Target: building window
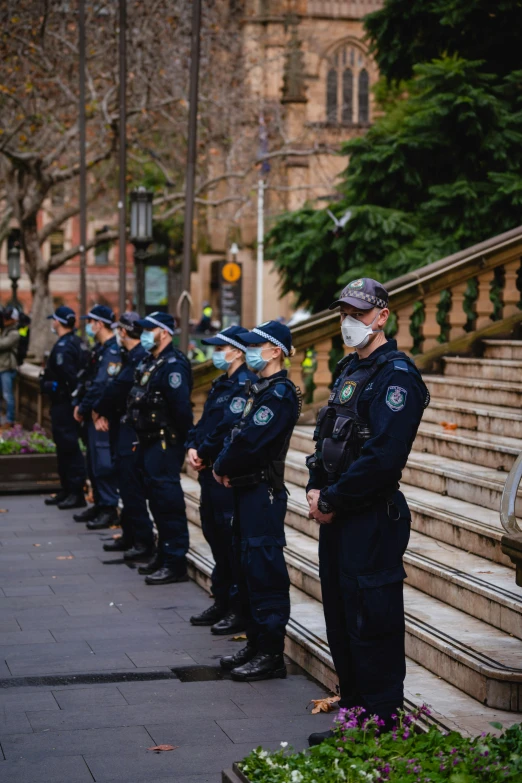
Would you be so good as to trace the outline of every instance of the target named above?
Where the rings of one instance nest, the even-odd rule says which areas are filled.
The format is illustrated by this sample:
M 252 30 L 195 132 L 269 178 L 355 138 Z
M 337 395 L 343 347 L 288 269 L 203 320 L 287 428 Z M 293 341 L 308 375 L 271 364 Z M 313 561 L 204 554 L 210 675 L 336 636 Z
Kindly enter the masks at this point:
M 337 70 L 333 69 L 330 69 L 327 76 L 327 93 L 326 97 L 327 111 L 327 123 L 338 123 L 338 100 L 337 95 L 338 83 Z
M 64 250 L 64 231 L 58 230 L 51 233 L 50 238 L 50 252 L 52 257 L 60 253 Z
M 369 124 L 369 76 L 365 68 L 359 73 L 359 87 L 358 92 L 359 114 L 359 124 Z
M 109 262 L 109 255 L 110 243 L 107 241 L 99 243 L 95 247 L 95 252 L 94 257 L 96 266 L 107 266 Z M 96 231 L 96 236 L 103 234 L 107 231 L 109 227 L 105 226 Z
M 342 118 L 342 124 L 352 124 L 353 120 L 353 74 L 351 69 L 348 68 L 343 71 L 343 89 Z

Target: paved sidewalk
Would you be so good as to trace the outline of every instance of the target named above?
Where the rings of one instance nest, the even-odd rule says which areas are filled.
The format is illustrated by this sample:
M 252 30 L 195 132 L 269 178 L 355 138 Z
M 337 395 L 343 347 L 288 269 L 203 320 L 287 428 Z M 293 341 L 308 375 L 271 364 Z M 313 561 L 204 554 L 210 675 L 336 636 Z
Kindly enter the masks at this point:
M 222 770 L 260 744 L 273 749 L 286 740 L 297 749 L 304 749 L 309 732 L 327 729 L 333 719 L 328 715 L 311 716 L 306 708 L 311 698 L 320 698 L 325 691 L 292 665 L 287 680 L 249 684 L 223 680 L 182 682 L 171 670 L 202 665 L 217 667 L 220 655 L 237 649 L 238 642 L 212 637 L 207 628 L 193 628 L 188 621 L 191 614 L 209 605 L 208 595 L 193 583 L 148 588 L 136 571 L 122 564 L 104 564 L 103 560 L 116 560 L 118 556 L 103 553 L 99 535 L 72 521 L 72 514 L 46 507 L 39 496 L 4 496 L 0 498 L 0 532 L 0 779 L 14 783 L 86 783 L 112 781 L 137 783 L 219 783 Z M 153 753 L 147 748 L 160 744 L 178 746 L 171 752 Z

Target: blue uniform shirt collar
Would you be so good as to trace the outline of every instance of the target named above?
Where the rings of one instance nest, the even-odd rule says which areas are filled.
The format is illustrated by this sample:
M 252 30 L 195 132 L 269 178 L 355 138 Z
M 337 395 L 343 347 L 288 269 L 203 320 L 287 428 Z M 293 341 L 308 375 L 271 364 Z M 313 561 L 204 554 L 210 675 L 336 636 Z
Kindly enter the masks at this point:
M 359 355 L 355 352 L 355 356 L 353 360 L 353 365 L 357 366 L 367 364 L 371 364 L 380 356 L 388 353 L 397 350 L 397 341 L 393 339 L 389 339 L 385 344 L 380 346 L 367 357 L 363 359 L 359 359 Z
M 227 379 L 232 382 L 236 381 L 241 373 L 245 372 L 247 370 L 247 366 L 245 362 L 242 362 L 238 368 L 229 376 L 227 376 Z
M 287 370 L 283 369 L 279 371 L 271 375 L 272 376 L 264 377 L 260 376 L 259 378 L 259 382 L 262 382 L 266 380 L 270 380 L 274 378 L 286 378 L 288 374 Z
M 112 348 L 113 346 L 117 346 L 117 341 L 115 336 L 113 336 L 104 342 L 103 347 L 104 349 L 108 348 Z

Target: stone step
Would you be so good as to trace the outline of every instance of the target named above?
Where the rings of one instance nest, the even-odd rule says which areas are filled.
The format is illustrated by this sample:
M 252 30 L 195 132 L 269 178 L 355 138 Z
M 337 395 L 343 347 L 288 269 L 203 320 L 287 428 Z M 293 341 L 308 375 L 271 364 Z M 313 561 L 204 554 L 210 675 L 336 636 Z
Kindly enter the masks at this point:
M 517 383 L 501 381 L 479 381 L 475 379 L 444 375 L 425 375 L 424 379 L 432 395 L 437 398 L 462 402 L 482 403 L 500 406 L 522 408 L 522 383 Z
M 459 428 L 485 433 L 493 436 L 510 437 L 522 439 L 522 413 L 519 409 L 483 404 L 471 406 L 464 402 L 446 400 L 432 397 L 430 404 L 423 414 L 422 424 L 429 423 L 441 424 L 443 422 L 457 424 Z
M 503 359 L 456 357 L 446 357 L 443 359 L 444 367 L 444 374 L 461 378 L 472 378 L 482 381 L 486 380 L 491 381 L 503 381 L 507 382 L 520 383 L 522 378 L 522 361 Z
M 522 340 L 502 339 L 487 339 L 482 341 L 484 348 L 484 354 L 485 358 L 516 360 L 522 361 Z
M 405 584 L 406 628 L 407 656 L 485 705 L 499 710 L 522 711 L 522 670 L 517 665 L 522 659 L 522 642 Z M 287 653 L 314 676 L 331 688 L 335 683 L 325 637 L 324 622 L 318 598 L 308 593 L 319 590 L 317 563 L 308 558 L 309 548 L 296 550 L 297 542 L 295 537 L 287 551 L 287 559 L 291 580 L 301 579 L 306 590 L 292 590 L 292 619 L 288 629 Z M 212 566 L 210 553 L 199 529 L 190 524 L 191 546 L 189 557 L 193 577 L 208 589 L 208 579 Z M 307 637 L 310 643 L 303 651 L 302 637 Z M 317 648 L 313 655 L 311 648 L 314 637 Z M 443 632 L 441 628 L 451 629 L 451 634 Z M 301 577 L 306 567 L 305 579 Z M 300 627 L 296 629 L 296 620 Z

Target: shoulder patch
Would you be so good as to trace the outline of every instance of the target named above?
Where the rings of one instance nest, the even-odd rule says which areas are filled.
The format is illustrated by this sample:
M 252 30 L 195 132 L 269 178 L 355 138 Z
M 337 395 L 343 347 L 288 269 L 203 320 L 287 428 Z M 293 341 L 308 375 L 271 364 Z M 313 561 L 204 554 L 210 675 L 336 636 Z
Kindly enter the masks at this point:
M 286 393 L 287 388 L 285 384 L 278 384 L 276 385 L 275 385 L 272 391 L 275 396 L 281 399 L 283 399 Z
M 246 400 L 241 397 L 234 397 L 231 402 L 229 407 L 230 407 L 231 412 L 237 414 L 242 413 L 246 405 Z
M 273 412 L 269 407 L 265 406 L 261 406 L 255 413 L 253 419 L 255 424 L 261 426 L 267 425 L 271 420 L 274 416 Z
M 56 361 L 57 365 L 61 366 L 63 364 L 64 358 L 63 354 L 62 353 L 58 353 L 56 357 Z
M 180 387 L 182 382 L 182 378 L 181 374 L 177 372 L 174 372 L 169 374 L 169 385 L 174 389 L 176 389 Z
M 65 340 L 62 338 L 57 342 L 57 346 L 61 346 L 65 344 Z
M 389 386 L 386 393 L 386 405 L 394 412 L 399 412 L 406 407 L 407 390 L 399 386 Z
M 121 363 L 113 362 L 109 362 L 107 369 L 107 372 L 109 376 L 113 377 L 119 374 L 120 371 L 122 366 Z

